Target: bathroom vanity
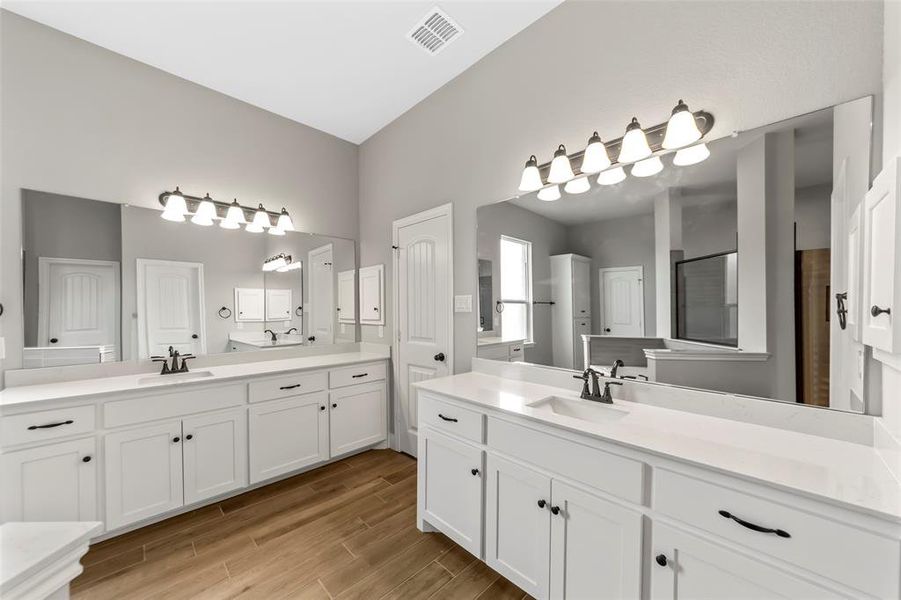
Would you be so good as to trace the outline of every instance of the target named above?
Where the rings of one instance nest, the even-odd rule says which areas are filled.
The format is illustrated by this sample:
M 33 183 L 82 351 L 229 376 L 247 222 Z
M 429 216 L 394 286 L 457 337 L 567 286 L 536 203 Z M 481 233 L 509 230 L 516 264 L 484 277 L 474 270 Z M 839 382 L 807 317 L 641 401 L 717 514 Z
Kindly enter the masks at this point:
M 901 489 L 873 446 L 833 436 L 829 412 L 756 400 L 778 427 L 751 422 L 752 409 L 736 406 L 735 417 L 704 408 L 704 393 L 628 381 L 625 386 L 658 391 L 646 402 L 617 399 L 610 405 L 582 399 L 569 371 L 529 365 L 508 365 L 476 359 L 473 372 L 416 384 L 419 401 L 418 525 L 423 531 L 439 530 L 536 598 L 669 598 L 692 597 L 897 598 L 901 592 Z M 866 438 L 869 416 L 855 415 L 861 438 Z M 621 398 L 629 389 L 615 388 L 614 397 Z

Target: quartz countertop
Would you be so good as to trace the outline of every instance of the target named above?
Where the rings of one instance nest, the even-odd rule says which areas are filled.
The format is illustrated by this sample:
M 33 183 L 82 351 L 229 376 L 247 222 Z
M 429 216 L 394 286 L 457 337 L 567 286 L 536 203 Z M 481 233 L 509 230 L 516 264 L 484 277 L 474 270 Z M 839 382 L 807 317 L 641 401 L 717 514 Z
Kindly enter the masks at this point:
M 522 417 L 619 445 L 707 468 L 863 512 L 901 524 L 901 485 L 892 475 L 875 448 L 860 444 L 737 421 L 615 399 L 613 408 L 627 413 L 609 421 L 594 422 L 537 409 L 529 406 L 552 395 L 579 401 L 577 389 L 564 389 L 474 372 L 415 383 L 417 389 L 437 393 L 469 403 Z
M 521 338 L 515 338 L 507 339 L 497 336 L 486 336 L 477 338 L 477 345 L 480 347 L 503 344 L 523 343 L 526 341 Z
M 85 397 L 130 392 L 141 392 L 176 386 L 186 386 L 226 382 L 237 379 L 311 369 L 336 367 L 367 362 L 386 360 L 388 356 L 374 352 L 359 351 L 283 359 L 214 366 L 192 366 L 193 372 L 198 373 L 209 371 L 212 375 L 195 379 L 187 379 L 169 376 L 161 376 L 155 371 L 146 373 L 33 385 L 11 387 L 0 391 L 0 409 L 53 400 L 67 400 Z

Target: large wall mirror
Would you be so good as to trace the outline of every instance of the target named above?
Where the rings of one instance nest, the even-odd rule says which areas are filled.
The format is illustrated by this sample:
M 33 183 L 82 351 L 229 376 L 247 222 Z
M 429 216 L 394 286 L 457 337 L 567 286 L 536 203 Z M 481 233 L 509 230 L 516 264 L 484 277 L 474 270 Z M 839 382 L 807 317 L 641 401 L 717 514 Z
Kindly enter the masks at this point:
M 859 264 L 858 207 L 870 176 L 872 97 L 868 97 L 709 142 L 709 158 L 688 166 L 673 165 L 672 155 L 662 157 L 666 168 L 655 174 L 602 185 L 590 176 L 591 187 L 547 201 L 532 193 L 478 209 L 479 309 L 478 357 L 502 360 L 520 360 L 579 371 L 589 365 L 620 377 L 858 412 L 866 411 L 868 371 L 877 368 L 860 342 L 855 306 Z
M 23 368 L 34 368 L 144 359 L 167 354 L 169 348 L 196 355 L 230 352 L 255 352 L 278 348 L 327 345 L 358 340 L 353 298 L 356 291 L 356 260 L 353 240 L 290 231 L 280 236 L 165 221 L 157 210 L 28 190 L 22 190 L 24 295 L 25 310 Z

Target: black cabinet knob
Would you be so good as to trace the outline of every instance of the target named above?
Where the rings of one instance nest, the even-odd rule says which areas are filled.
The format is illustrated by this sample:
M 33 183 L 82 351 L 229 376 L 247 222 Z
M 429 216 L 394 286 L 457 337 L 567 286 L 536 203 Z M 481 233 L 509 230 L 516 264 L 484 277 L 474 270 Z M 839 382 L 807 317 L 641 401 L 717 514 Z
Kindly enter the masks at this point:
M 667 557 L 663 554 L 660 554 L 655 557 L 655 559 L 656 563 L 660 566 L 664 567 L 668 565 L 668 561 Z
M 612 331 L 611 330 L 610 328 L 605 328 L 604 331 L 608 333 Z
M 54 337 L 55 338 L 50 338 L 50 343 L 54 344 L 58 342 L 58 338 Z
M 552 506 L 550 509 L 553 515 L 558 515 L 560 512 L 560 507 L 558 506 Z
M 547 503 L 544 499 L 541 499 L 537 501 L 537 503 L 538 507 L 544 509 Z
M 199 338 L 198 334 L 194 333 L 196 334 L 192 334 L 191 338 L 196 340 L 197 339 Z
M 191 440 L 193 439 L 193 435 L 191 434 L 189 434 L 185 436 L 186 441 L 187 440 Z
M 331 406 L 333 408 L 337 408 L 337 403 L 332 403 Z
M 870 312 L 873 317 L 877 317 L 881 314 L 891 314 L 891 308 L 881 308 L 874 304 L 871 308 Z
M 86 456 L 82 458 L 82 461 L 86 463 L 90 462 L 92 459 L 92 457 L 90 456 Z
M 172 439 L 173 443 L 178 443 L 180 441 L 180 437 L 177 436 Z
M 478 476 L 480 471 L 479 470 L 479 469 L 474 468 L 472 469 L 471 470 L 471 474 L 474 476 Z
M 445 354 L 442 352 L 437 353 L 439 354 L 434 355 L 434 360 L 440 362 L 444 362 L 446 358 Z
M 321 411 L 327 410 L 326 409 L 325 405 L 321 405 L 320 408 Z

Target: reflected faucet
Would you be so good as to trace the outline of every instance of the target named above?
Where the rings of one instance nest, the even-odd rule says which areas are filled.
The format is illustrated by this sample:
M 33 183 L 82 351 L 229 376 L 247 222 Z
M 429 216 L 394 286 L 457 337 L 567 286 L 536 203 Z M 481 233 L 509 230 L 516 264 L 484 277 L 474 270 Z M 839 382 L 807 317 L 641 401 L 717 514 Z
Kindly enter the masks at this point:
M 283 334 L 288 335 L 289 335 L 293 332 L 297 332 L 297 328 L 293 327 L 292 327 Z
M 625 366 L 623 361 L 620 359 L 616 359 L 611 368 L 609 378 L 617 378 L 617 373 L 619 368 Z
M 263 333 L 269 333 L 270 335 L 270 341 L 274 343 L 277 342 L 277 335 L 273 330 L 269 329 L 265 329 Z

